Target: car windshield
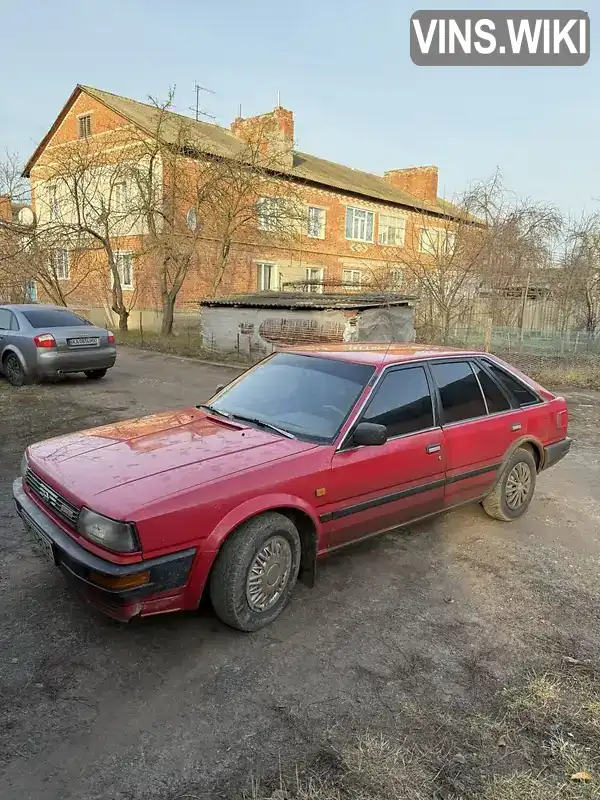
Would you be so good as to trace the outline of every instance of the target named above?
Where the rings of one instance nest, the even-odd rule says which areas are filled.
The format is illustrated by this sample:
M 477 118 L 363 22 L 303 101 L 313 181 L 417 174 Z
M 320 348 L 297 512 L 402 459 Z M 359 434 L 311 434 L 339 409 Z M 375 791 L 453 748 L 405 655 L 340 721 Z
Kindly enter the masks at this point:
M 374 371 L 373 367 L 334 359 L 279 353 L 270 358 L 243 376 L 220 394 L 210 407 L 218 412 L 276 427 L 303 439 L 325 443 L 333 440 Z
M 87 325 L 91 325 L 91 323 L 68 310 L 38 308 L 40 309 L 30 309 L 21 312 L 23 315 L 32 326 L 34 328 L 48 328 L 67 327 Z

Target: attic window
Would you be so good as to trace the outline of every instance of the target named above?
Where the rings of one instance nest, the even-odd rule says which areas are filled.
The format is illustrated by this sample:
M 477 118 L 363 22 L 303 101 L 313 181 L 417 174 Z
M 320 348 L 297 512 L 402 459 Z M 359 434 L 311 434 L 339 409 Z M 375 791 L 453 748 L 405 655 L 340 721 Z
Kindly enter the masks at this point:
M 81 140 L 81 138 L 86 138 L 91 136 L 91 114 L 88 114 L 78 117 L 78 136 Z

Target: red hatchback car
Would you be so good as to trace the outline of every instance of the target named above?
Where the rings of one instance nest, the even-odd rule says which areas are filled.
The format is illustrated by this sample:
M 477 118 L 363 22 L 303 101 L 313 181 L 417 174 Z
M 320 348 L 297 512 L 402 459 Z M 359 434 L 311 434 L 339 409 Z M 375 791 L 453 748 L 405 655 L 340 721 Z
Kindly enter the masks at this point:
M 496 358 L 486 354 L 420 346 L 358 344 L 314 347 L 275 353 L 218 392 L 208 404 L 66 435 L 30 446 L 23 457 L 21 475 L 12 486 L 17 509 L 29 532 L 52 563 L 62 568 L 100 609 L 119 620 L 198 607 L 206 587 L 216 613 L 225 623 L 244 631 L 255 631 L 275 619 L 286 605 L 298 577 L 312 585 L 319 557 L 363 538 L 468 503 L 480 502 L 490 516 L 507 522 L 524 514 L 533 496 L 537 473 L 561 460 L 569 450 L 567 403 Z

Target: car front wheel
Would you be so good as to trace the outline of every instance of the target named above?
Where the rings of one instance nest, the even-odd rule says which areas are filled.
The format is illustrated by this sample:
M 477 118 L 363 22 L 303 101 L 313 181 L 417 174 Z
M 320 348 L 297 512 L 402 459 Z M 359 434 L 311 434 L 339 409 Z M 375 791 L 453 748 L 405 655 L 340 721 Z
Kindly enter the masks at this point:
M 296 527 L 285 515 L 275 512 L 268 512 L 241 525 L 225 542 L 218 556 L 211 575 L 209 588 L 211 601 L 216 614 L 225 623 L 236 629 L 248 632 L 256 631 L 273 621 L 287 605 L 298 576 L 301 552 L 300 538 Z
M 482 503 L 484 509 L 489 516 L 502 521 L 510 521 L 516 519 L 526 512 L 535 492 L 537 470 L 535 460 L 531 451 L 528 447 L 519 447 L 508 461 L 498 481 L 490 493 Z

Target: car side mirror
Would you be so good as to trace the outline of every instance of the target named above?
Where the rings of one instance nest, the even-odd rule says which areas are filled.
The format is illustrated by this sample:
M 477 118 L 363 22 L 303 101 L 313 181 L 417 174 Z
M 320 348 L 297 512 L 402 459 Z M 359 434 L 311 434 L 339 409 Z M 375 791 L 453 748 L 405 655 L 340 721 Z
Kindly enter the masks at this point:
M 379 446 L 385 444 L 388 438 L 386 425 L 364 422 L 360 422 L 355 428 L 352 439 L 354 445 L 359 446 Z

